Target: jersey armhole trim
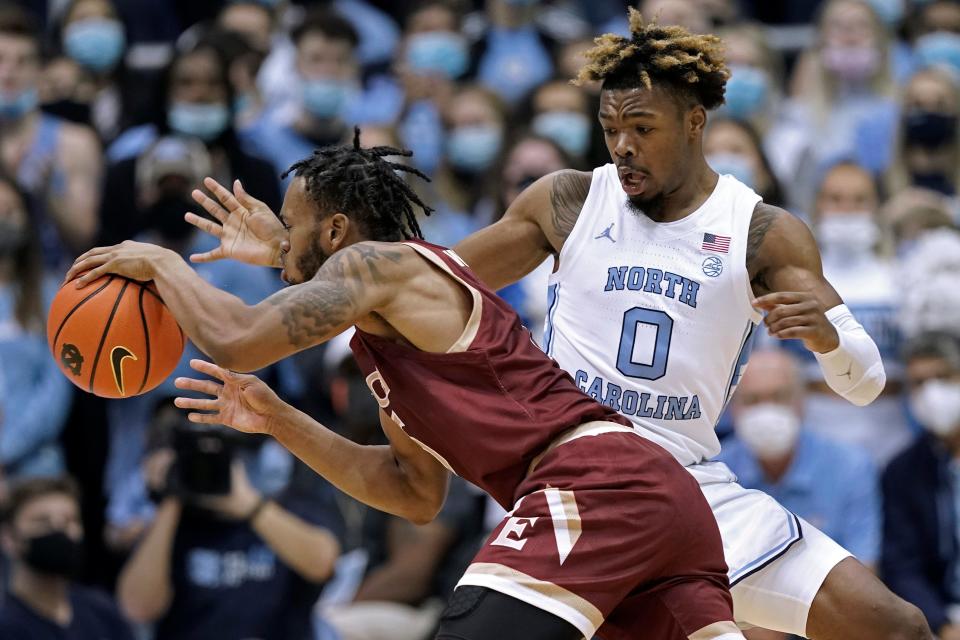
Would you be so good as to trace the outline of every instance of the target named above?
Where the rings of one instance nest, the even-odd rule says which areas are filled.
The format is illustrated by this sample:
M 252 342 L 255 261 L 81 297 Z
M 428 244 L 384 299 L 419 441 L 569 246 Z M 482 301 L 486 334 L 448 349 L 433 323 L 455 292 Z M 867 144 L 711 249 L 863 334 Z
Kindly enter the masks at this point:
M 479 330 L 482 313 L 483 300 L 479 291 L 457 275 L 442 259 L 429 249 L 413 242 L 404 242 L 404 244 L 414 249 L 417 253 L 442 270 L 466 289 L 471 295 L 473 303 L 471 312 L 463 331 L 457 340 L 444 353 L 458 353 L 466 351 L 474 341 Z
M 583 221 L 583 212 L 598 198 L 602 197 L 602 190 L 603 173 L 610 165 L 605 165 L 593 169 L 590 186 L 573 227 L 564 242 L 560 251 L 557 255 L 556 260 L 558 266 L 550 275 L 550 282 L 564 270 L 564 257 L 568 262 L 574 257 L 570 254 L 579 248 L 576 236 L 581 233 L 585 225 Z
M 738 269 L 742 269 L 743 275 L 742 281 L 737 284 L 737 289 L 743 292 L 744 302 L 750 310 L 750 319 L 757 326 L 763 319 L 763 314 L 752 306 L 752 302 L 754 298 L 750 276 L 749 268 L 746 262 L 746 251 L 744 251 L 744 264 L 738 265 Z M 756 199 L 750 211 L 746 226 L 746 232 L 744 236 L 744 242 L 749 244 L 749 230 L 752 223 L 752 219 L 756 209 L 763 201 L 761 197 L 755 195 Z

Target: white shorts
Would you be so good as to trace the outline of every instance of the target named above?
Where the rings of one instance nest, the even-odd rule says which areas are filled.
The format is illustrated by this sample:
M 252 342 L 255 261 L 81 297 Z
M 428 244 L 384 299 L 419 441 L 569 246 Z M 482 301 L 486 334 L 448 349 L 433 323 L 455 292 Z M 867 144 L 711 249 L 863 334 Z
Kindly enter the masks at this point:
M 841 561 L 851 554 L 809 523 L 790 512 L 765 493 L 744 488 L 736 482 L 736 477 L 722 462 L 709 462 L 686 467 L 697 480 L 718 522 L 728 568 L 734 605 L 734 616 L 741 628 L 760 627 L 805 637 L 808 613 L 814 598 L 830 571 Z

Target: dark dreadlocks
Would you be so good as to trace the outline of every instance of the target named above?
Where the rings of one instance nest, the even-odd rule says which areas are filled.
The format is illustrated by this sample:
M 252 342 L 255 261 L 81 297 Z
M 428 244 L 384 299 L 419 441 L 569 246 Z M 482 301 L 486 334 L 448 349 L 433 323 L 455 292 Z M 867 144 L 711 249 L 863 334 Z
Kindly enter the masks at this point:
M 360 148 L 360 128 L 355 126 L 353 145 L 329 146 L 316 150 L 311 156 L 295 163 L 281 177 L 285 178 L 292 173 L 305 179 L 307 192 L 321 211 L 340 211 L 358 222 L 371 240 L 392 241 L 414 238 L 422 239 L 422 234 L 413 207 L 418 207 L 428 216 L 434 210 L 422 202 L 413 190 L 397 172 L 411 174 L 429 181 L 427 176 L 413 167 L 384 159 L 389 156 L 412 157 L 412 151 L 386 146 Z
M 682 27 L 674 25 L 662 25 L 644 21 L 639 12 L 632 8 L 629 12 L 630 38 L 608 33 L 595 39 L 596 46 L 585 53 L 588 63 L 581 69 L 575 82 L 601 81 L 604 89 L 626 89 L 644 87 L 650 90 L 654 83 L 671 90 L 688 103 L 698 103 L 708 110 L 718 107 L 724 102 L 725 85 L 730 74 L 724 62 L 721 40 L 717 36 L 692 34 Z

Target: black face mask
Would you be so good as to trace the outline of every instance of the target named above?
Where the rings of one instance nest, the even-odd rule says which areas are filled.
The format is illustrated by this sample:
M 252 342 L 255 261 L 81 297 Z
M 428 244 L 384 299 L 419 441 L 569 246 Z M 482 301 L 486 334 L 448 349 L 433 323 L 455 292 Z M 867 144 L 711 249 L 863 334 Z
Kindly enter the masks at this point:
M 958 117 L 935 112 L 918 110 L 907 114 L 904 120 L 904 133 L 907 144 L 927 148 L 937 148 L 951 144 L 955 139 L 957 131 Z
M 83 542 L 75 540 L 62 531 L 57 530 L 43 535 L 25 539 L 26 549 L 22 557 L 23 562 L 38 572 L 59 577 L 72 578 L 79 575 L 83 567 L 84 553 Z
M 88 103 L 83 103 L 67 99 L 63 99 L 54 102 L 43 104 L 41 110 L 50 114 L 75 123 L 87 125 L 91 124 L 91 107 Z
M 925 172 L 921 173 L 911 173 L 911 181 L 914 186 L 935 191 L 948 196 L 954 196 L 956 192 L 954 185 L 946 174 L 939 172 Z
M 165 239 L 172 242 L 181 242 L 191 235 L 194 227 L 184 220 L 184 214 L 188 211 L 194 209 L 193 203 L 184 197 L 175 195 L 163 197 L 146 211 L 145 216 L 146 227 L 155 230 Z

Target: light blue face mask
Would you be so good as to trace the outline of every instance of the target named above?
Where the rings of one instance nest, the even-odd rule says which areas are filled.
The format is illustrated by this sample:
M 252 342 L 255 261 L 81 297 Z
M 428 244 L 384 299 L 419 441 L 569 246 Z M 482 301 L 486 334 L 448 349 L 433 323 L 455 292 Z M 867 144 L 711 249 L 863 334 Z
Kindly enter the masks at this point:
M 935 32 L 924 35 L 917 40 L 915 48 L 915 53 L 920 66 L 926 68 L 937 66 L 945 67 L 953 73 L 960 76 L 960 35 L 947 32 Z
M 710 167 L 720 175 L 729 174 L 745 185 L 752 188 L 755 186 L 756 176 L 752 167 L 748 159 L 739 154 L 731 153 L 716 153 L 707 156 L 706 159 Z
M 406 58 L 409 65 L 414 72 L 440 74 L 450 79 L 458 78 L 466 72 L 469 62 L 469 57 L 467 45 L 465 38 L 457 33 L 443 31 L 435 31 L 412 35 L 409 39 L 407 45 Z
M 7 120 L 16 120 L 22 117 L 34 109 L 38 102 L 38 96 L 36 88 L 30 88 L 15 94 L 6 94 L 0 93 L 0 119 Z
M 168 124 L 172 130 L 183 135 L 196 137 L 208 142 L 216 138 L 227 128 L 230 118 L 230 113 L 226 105 L 217 103 L 211 104 L 175 103 L 168 109 Z
M 539 114 L 532 120 L 532 128 L 534 132 L 555 142 L 569 154 L 575 157 L 583 156 L 589 144 L 591 122 L 584 114 L 570 111 L 553 111 Z
M 731 76 L 726 85 L 725 100 L 723 112 L 731 118 L 746 120 L 760 113 L 766 105 L 769 92 L 769 80 L 767 74 L 763 71 L 753 67 L 742 65 L 730 65 Z
M 897 27 L 903 18 L 905 10 L 905 4 L 904 0 L 869 0 L 870 4 L 879 18 L 887 27 L 892 29 Z
M 121 58 L 126 44 L 123 24 L 117 20 L 102 18 L 89 18 L 72 23 L 65 28 L 63 39 L 64 49 L 69 56 L 83 66 L 97 72 L 112 69 Z
M 480 173 L 490 167 L 500 150 L 502 142 L 502 131 L 497 127 L 489 125 L 473 125 L 456 128 L 452 131 L 447 141 L 447 152 L 449 161 L 456 169 L 470 173 Z
M 356 90 L 351 83 L 335 79 L 325 78 L 321 79 L 304 80 L 302 92 L 304 108 L 312 115 L 319 118 L 332 118 L 342 115 L 350 102 L 355 97 Z

